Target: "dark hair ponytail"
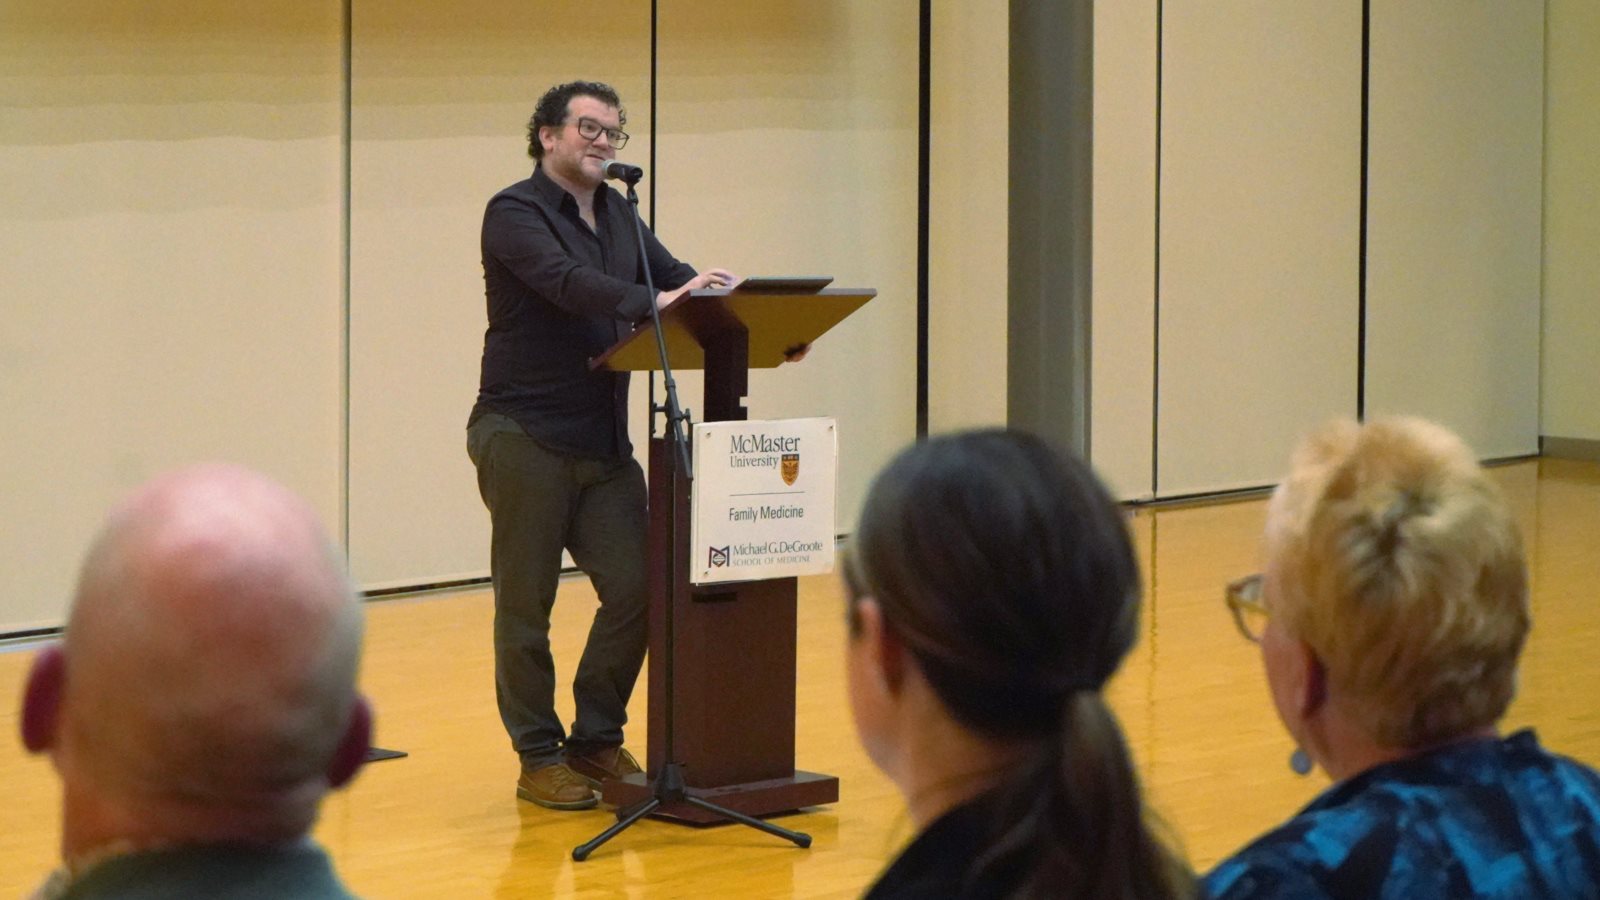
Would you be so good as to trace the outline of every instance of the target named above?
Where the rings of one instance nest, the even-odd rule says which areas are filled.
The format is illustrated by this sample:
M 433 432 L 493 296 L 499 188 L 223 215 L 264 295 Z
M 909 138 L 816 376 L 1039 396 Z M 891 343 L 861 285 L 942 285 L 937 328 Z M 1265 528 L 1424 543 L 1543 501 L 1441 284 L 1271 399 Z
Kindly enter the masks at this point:
M 1140 589 L 1137 562 L 1122 512 L 1086 465 L 1021 432 L 985 430 L 929 439 L 902 452 L 873 482 L 845 571 L 854 598 L 870 593 L 953 718 L 979 734 L 1029 748 L 1021 765 L 1004 776 L 985 802 L 991 821 L 989 849 L 968 870 L 971 881 L 1015 883 L 1018 896 L 1121 898 L 1188 898 L 1196 893 L 1192 875 L 1147 822 L 1138 782 L 1121 731 L 1099 692 L 1136 640 Z
M 1144 807 L 1136 775 L 1117 721 L 1097 691 L 1078 691 L 1064 701 L 1058 740 L 1039 743 L 1031 760 L 998 788 L 992 809 L 993 849 L 979 860 L 968 877 L 981 882 L 987 869 L 1025 869 L 1028 876 L 1017 888 L 1016 897 L 1087 898 L 1171 898 L 1195 896 L 1194 877 L 1184 862 L 1165 845 Z

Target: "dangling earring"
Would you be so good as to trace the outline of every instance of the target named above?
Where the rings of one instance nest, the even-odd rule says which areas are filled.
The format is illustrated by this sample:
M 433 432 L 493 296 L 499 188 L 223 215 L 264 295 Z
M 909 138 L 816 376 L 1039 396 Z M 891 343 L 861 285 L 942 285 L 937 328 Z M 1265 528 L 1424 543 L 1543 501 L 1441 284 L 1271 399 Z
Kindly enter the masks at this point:
M 1304 749 L 1297 746 L 1289 758 L 1289 766 L 1292 771 L 1301 776 L 1309 775 L 1313 768 L 1313 762 Z

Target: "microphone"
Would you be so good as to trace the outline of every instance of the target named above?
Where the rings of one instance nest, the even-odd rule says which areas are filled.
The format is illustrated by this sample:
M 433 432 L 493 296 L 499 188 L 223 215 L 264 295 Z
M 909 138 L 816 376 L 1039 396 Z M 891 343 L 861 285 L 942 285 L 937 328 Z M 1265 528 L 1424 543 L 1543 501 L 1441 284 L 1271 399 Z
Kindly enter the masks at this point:
M 635 184 L 644 177 L 644 171 L 641 167 L 629 164 L 616 160 L 607 160 L 602 167 L 602 179 L 613 179 L 622 181 L 630 185 Z

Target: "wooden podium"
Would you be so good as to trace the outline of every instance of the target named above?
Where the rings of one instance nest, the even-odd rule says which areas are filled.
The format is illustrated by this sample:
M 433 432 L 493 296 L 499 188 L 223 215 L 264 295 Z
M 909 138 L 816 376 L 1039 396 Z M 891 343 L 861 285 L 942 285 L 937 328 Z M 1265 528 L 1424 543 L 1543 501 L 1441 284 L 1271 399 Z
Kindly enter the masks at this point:
M 650 581 L 647 773 L 604 783 L 601 797 L 622 811 L 652 797 L 651 782 L 668 760 L 666 704 L 674 704 L 672 758 L 683 765 L 686 793 L 754 817 L 837 802 L 838 778 L 795 769 L 796 675 L 796 578 L 786 578 L 695 586 L 690 584 L 690 486 L 687 472 L 670 485 L 669 440 L 656 437 L 649 446 L 649 575 Z M 770 287 L 691 291 L 661 313 L 668 355 L 673 370 L 704 369 L 703 421 L 744 420 L 749 367 L 770 368 L 782 363 L 788 350 L 810 343 L 876 295 L 872 290 L 832 289 L 775 280 Z M 660 359 L 652 327 L 647 321 L 591 364 L 621 371 L 659 371 Z M 672 560 L 676 560 L 677 584 L 673 608 L 675 697 L 667 697 L 666 594 Z M 653 814 L 696 824 L 713 824 L 724 820 L 687 803 L 666 803 Z M 676 543 L 669 547 L 669 521 L 673 490 L 678 491 Z

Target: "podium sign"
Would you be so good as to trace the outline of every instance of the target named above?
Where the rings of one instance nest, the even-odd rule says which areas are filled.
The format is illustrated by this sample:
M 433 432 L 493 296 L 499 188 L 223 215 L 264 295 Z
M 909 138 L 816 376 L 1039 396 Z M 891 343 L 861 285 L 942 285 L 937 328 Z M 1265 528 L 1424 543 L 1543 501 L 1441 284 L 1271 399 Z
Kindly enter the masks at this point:
M 836 422 L 829 417 L 779 420 L 715 422 L 695 425 L 693 436 L 694 486 L 691 503 L 691 583 L 704 584 L 822 574 L 833 570 L 835 551 L 835 497 L 837 466 Z

